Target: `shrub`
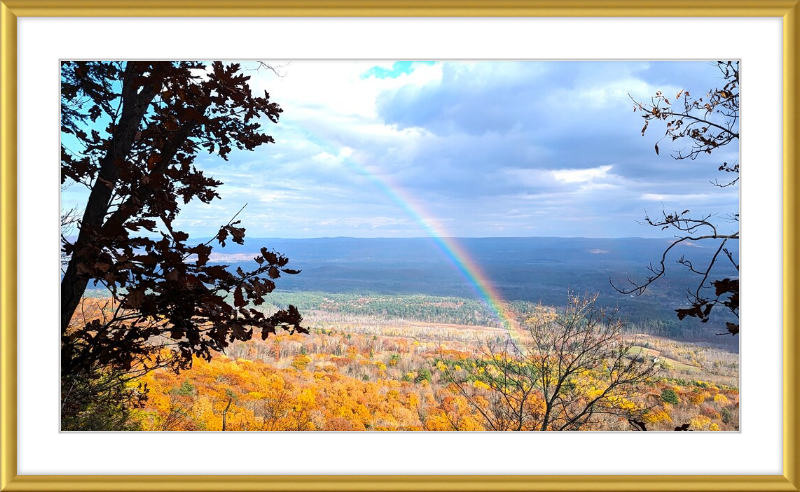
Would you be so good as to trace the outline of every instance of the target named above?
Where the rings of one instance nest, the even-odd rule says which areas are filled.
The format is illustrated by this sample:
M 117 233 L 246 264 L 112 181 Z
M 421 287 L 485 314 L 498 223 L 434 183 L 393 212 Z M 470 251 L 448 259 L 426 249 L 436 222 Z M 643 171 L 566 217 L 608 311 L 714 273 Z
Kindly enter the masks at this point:
M 692 430 L 699 431 L 709 430 L 709 427 L 712 423 L 710 418 L 706 416 L 702 415 L 697 415 L 699 416 L 694 417 L 690 420 L 691 428 Z
M 291 365 L 295 368 L 300 371 L 305 370 L 307 366 L 312 360 L 308 355 L 296 355 L 293 359 Z
M 705 400 L 707 395 L 704 392 L 696 391 L 688 395 L 689 400 L 695 405 L 699 405 L 703 403 Z
M 661 396 L 662 401 L 675 405 L 680 403 L 678 396 L 674 390 L 667 388 L 662 391 Z
M 732 412 L 728 409 L 727 408 L 723 408 L 720 412 L 721 416 L 721 419 L 723 423 L 728 424 L 732 421 L 733 417 L 733 416 Z
M 185 380 L 178 389 L 174 390 L 176 394 L 184 396 L 190 396 L 194 394 L 195 389 L 193 385 L 187 380 Z
M 430 371 L 426 368 L 421 368 L 418 372 L 417 377 L 413 380 L 417 383 L 421 383 L 419 382 L 426 381 L 431 382 L 432 376 Z
M 729 402 L 728 398 L 724 395 L 720 393 L 718 393 L 714 398 L 714 402 L 725 404 L 729 403 Z

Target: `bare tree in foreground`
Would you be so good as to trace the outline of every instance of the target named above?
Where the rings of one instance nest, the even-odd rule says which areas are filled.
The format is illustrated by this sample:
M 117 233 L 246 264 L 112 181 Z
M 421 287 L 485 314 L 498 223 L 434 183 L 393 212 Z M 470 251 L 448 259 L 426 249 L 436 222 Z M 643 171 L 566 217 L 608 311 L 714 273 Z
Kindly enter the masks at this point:
M 612 313 L 595 306 L 597 296 L 581 298 L 572 296 L 563 312 L 543 311 L 524 322 L 524 335 L 519 341 L 507 342 L 503 347 L 487 346 L 484 357 L 457 369 L 448 368 L 447 375 L 459 392 L 482 418 L 485 427 L 491 430 L 542 431 L 597 430 L 610 420 L 624 422 L 639 415 L 646 409 L 636 402 L 640 389 L 656 371 L 655 362 L 637 353 L 633 345 L 622 338 L 623 323 Z

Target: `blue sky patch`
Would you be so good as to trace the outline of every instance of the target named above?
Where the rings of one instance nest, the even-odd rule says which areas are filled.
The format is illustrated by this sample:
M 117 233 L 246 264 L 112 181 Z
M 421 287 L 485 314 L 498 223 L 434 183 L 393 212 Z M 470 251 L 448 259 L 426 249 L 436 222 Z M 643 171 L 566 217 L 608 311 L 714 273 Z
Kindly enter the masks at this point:
M 361 75 L 362 80 L 373 76 L 380 79 L 389 78 L 396 78 L 403 74 L 410 74 L 414 69 L 414 65 L 434 65 L 435 61 L 398 61 L 393 64 L 391 69 L 377 66 L 371 68 Z

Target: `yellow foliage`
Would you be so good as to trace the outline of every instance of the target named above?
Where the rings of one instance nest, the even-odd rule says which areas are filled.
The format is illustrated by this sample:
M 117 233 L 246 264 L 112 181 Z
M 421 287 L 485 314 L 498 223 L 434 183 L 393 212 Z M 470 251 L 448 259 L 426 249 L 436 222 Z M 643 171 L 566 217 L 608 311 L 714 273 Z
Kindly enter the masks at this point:
M 425 430 L 430 431 L 450 431 L 454 430 L 452 425 L 450 422 L 442 412 L 438 412 L 437 414 L 431 415 L 428 418 L 425 422 Z
M 628 411 L 634 411 L 638 410 L 638 405 L 631 401 L 621 397 L 613 396 L 607 396 L 604 401 L 608 403 L 612 407 Z
M 294 357 L 291 365 L 296 369 L 301 371 L 306 369 L 307 365 L 313 360 L 307 355 L 299 354 Z
M 463 431 L 482 431 L 486 430 L 482 425 L 474 416 L 468 415 L 463 418 L 460 423 L 458 430 Z
M 368 430 L 485 430 L 481 412 L 492 412 L 491 387 L 485 377 L 502 375 L 502 370 L 522 369 L 523 363 L 515 355 L 504 353 L 487 354 L 483 360 L 474 362 L 475 353 L 451 351 L 446 356 L 423 343 L 424 351 L 412 351 L 401 366 L 422 367 L 434 363 L 440 374 L 430 383 L 422 377 L 417 384 L 412 383 L 418 373 L 386 369 L 399 363 L 401 356 L 392 352 L 377 351 L 369 360 L 363 355 L 368 348 L 362 344 L 360 351 L 351 346 L 344 355 L 334 356 L 331 352 L 291 355 L 293 347 L 281 346 L 285 360 L 273 366 L 258 359 L 272 346 L 268 340 L 262 347 L 236 350 L 231 353 L 254 359 L 215 357 L 209 362 L 196 358 L 193 369 L 178 376 L 168 371 L 159 370 L 142 378 L 151 390 L 145 408 L 135 412 L 136 421 L 146 430 L 221 430 L 223 409 L 232 401 L 227 416 L 227 430 L 285 431 L 306 430 L 345 431 Z M 568 392 L 581 405 L 600 396 L 607 387 L 608 372 L 598 366 L 580 371 L 570 378 Z M 546 407 L 535 381 L 522 380 L 504 389 L 512 398 L 528 393 L 521 410 L 527 417 L 522 430 L 538 430 Z M 621 391 L 600 399 L 601 410 L 616 413 L 639 412 L 654 390 L 646 390 L 642 394 L 623 399 Z M 684 401 L 700 402 L 714 400 L 717 409 L 730 403 L 726 396 L 715 391 L 710 383 L 674 386 Z M 691 423 L 693 430 L 718 430 L 722 425 L 710 406 L 703 406 Z M 655 429 L 671 428 L 671 405 L 660 404 L 641 418 L 649 424 L 662 424 Z M 439 375 L 452 370 L 468 372 L 484 380 L 468 382 L 476 391 L 463 390 Z M 409 339 L 398 352 L 403 353 L 413 345 Z M 310 351 L 321 349 L 318 344 L 308 344 Z M 188 381 L 192 386 L 191 392 L 181 385 Z M 737 394 L 726 388 L 725 394 Z M 289 343 L 292 338 L 279 338 Z
M 705 400 L 707 395 L 705 393 L 701 392 L 694 392 L 689 395 L 688 398 L 693 404 L 698 405 L 702 404 Z
M 711 420 L 709 417 L 702 415 L 698 415 L 690 420 L 691 428 L 693 430 L 699 431 L 704 430 L 710 430 L 709 427 L 711 424 Z
M 729 399 L 724 395 L 720 393 L 714 396 L 714 402 L 725 404 L 729 403 Z
M 490 386 L 481 381 L 477 380 L 475 380 L 473 384 L 474 387 L 477 388 L 485 390 L 491 390 Z
M 662 410 L 663 411 L 649 412 L 643 416 L 643 420 L 648 423 L 671 422 L 673 421 L 670 416 L 667 412 Z
M 315 405 L 316 401 L 315 389 L 311 388 L 306 388 L 301 391 L 297 397 L 297 404 L 295 408 L 311 407 Z
M 192 414 L 195 420 L 196 420 L 202 423 L 198 426 L 203 430 L 221 430 L 221 416 L 217 416 L 214 412 L 212 403 L 208 397 L 203 396 L 196 400 L 192 408 Z
M 718 387 L 716 387 L 713 383 L 706 381 L 698 380 L 694 380 L 694 384 L 699 387 L 711 389 L 717 391 L 718 391 Z

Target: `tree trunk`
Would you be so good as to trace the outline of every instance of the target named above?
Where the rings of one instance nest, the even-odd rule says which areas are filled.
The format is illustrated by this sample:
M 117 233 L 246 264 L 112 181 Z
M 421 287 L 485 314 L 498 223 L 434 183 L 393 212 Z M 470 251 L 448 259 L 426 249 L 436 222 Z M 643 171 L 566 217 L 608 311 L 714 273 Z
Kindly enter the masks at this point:
M 226 407 L 223 411 L 222 418 L 223 416 L 222 423 L 222 431 L 226 431 L 227 423 L 227 413 L 232 403 L 232 398 L 229 398 L 229 399 L 228 403 Z
M 139 67 L 135 62 L 129 62 L 125 69 L 121 94 L 122 113 L 118 122 L 114 129 L 107 153 L 100 162 L 99 174 L 92 187 L 85 211 L 80 224 L 80 228 L 74 251 L 70 259 L 61 284 L 61 334 L 65 334 L 69 323 L 88 285 L 88 279 L 78 273 L 78 264 L 93 264 L 96 259 L 91 247 L 108 212 L 112 194 L 119 176 L 118 162 L 124 160 L 130 151 L 137 131 L 144 115 L 161 86 L 156 80 L 142 87 L 133 81 L 140 78 L 144 67 Z

